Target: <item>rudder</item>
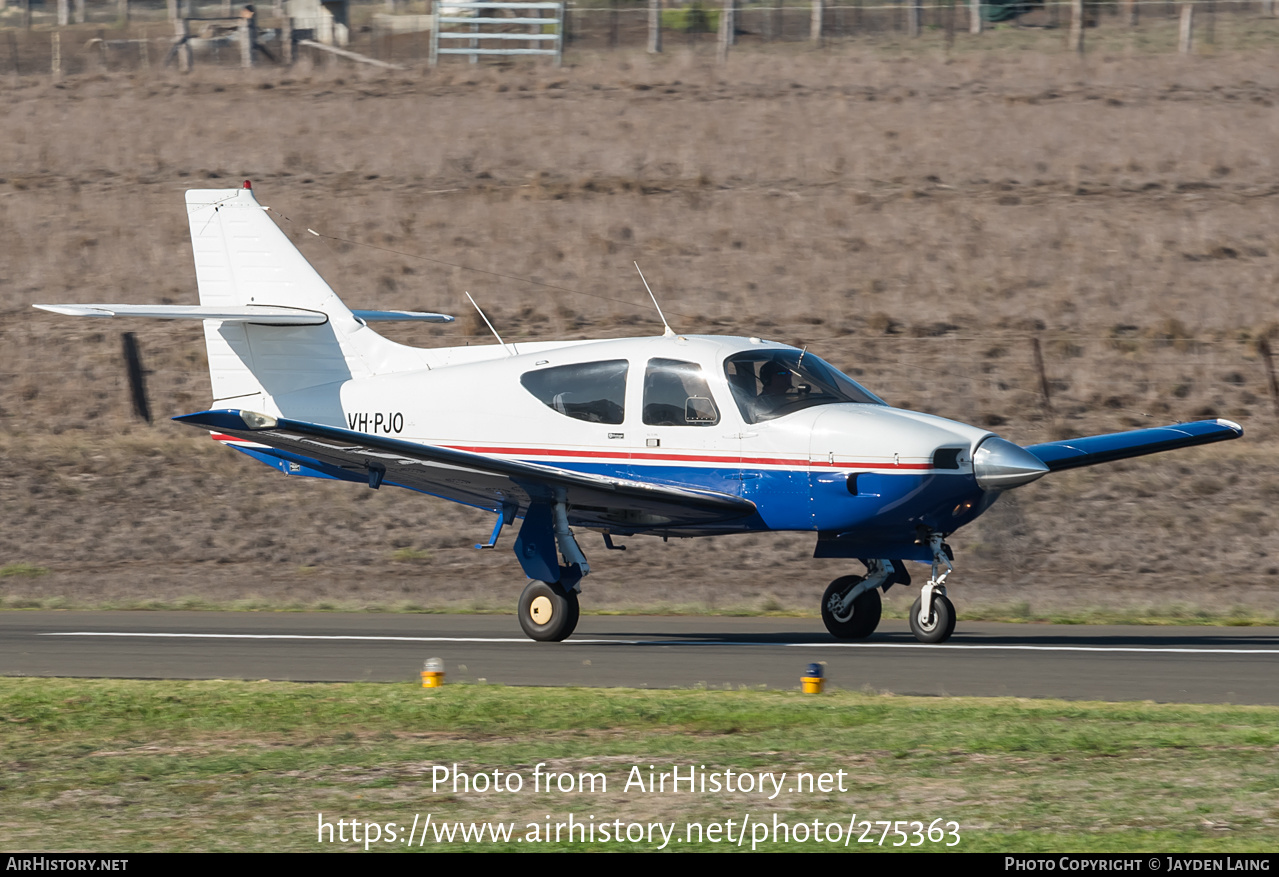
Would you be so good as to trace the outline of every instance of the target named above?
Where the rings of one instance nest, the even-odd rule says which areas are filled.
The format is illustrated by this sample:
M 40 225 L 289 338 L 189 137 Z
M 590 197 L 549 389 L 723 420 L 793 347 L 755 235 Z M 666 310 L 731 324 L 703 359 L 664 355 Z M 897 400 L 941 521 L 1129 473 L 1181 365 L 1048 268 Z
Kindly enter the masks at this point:
M 201 306 L 227 308 L 264 304 L 324 312 L 329 323 L 318 327 L 273 327 L 242 323 L 205 321 L 205 335 L 213 397 L 217 402 L 261 394 L 274 397 L 307 387 L 347 380 L 353 375 L 334 329 L 344 323 L 358 328 L 349 310 L 269 216 L 248 185 L 240 189 L 186 191 L 186 200 L 199 296 Z

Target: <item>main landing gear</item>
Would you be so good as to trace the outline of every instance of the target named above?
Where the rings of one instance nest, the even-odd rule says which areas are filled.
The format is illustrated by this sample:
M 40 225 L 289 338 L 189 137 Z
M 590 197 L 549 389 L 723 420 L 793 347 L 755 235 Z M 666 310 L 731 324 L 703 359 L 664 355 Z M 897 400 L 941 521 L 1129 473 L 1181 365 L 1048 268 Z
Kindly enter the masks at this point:
M 902 573 L 895 567 L 901 562 L 882 559 L 866 560 L 867 572 L 865 576 L 851 575 L 838 578 L 829 585 L 822 598 L 821 615 L 827 630 L 838 639 L 864 639 L 873 633 L 881 618 L 882 604 L 879 592 L 902 580 Z M 931 576 L 911 608 L 909 622 L 912 633 L 922 643 L 936 644 L 945 642 L 953 635 L 956 619 L 954 606 L 946 595 L 944 582 L 953 568 L 941 534 L 929 534 L 928 541 L 933 557 Z
M 863 639 L 871 635 L 877 627 L 881 617 L 882 606 L 879 589 L 891 585 L 897 571 L 893 561 L 881 559 L 866 560 L 867 572 L 866 576 L 851 575 L 838 578 L 829 585 L 822 598 L 821 611 L 823 622 L 830 633 L 838 639 Z
M 840 639 L 864 639 L 873 633 L 881 618 L 882 606 L 879 589 L 864 587 L 867 577 L 855 575 L 839 577 L 829 585 L 822 598 L 821 613 L 824 624 L 831 634 Z
M 528 510 L 514 546 L 515 553 L 530 581 L 521 595 L 518 606 L 519 622 L 525 634 L 533 640 L 545 642 L 561 642 L 572 634 L 579 620 L 579 593 L 581 579 L 590 573 L 589 566 L 568 524 L 566 502 L 560 490 L 550 502 L 534 503 Z M 503 525 L 514 520 L 516 508 L 503 508 L 487 547 L 494 545 Z M 561 554 L 565 563 L 558 562 Z M 606 536 L 606 545 L 612 545 Z
M 579 602 L 577 592 L 565 589 L 561 584 L 534 580 L 526 586 L 519 601 L 518 612 L 520 625 L 527 636 L 534 640 L 548 642 L 560 642 L 572 634 L 579 619 Z

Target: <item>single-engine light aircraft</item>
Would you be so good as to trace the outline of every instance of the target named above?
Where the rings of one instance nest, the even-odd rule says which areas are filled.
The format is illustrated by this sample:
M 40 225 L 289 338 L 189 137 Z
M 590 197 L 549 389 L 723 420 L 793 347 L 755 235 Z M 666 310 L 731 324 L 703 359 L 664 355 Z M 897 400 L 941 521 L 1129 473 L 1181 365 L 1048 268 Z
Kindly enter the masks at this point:
M 911 582 L 904 560 L 932 565 L 908 619 L 917 640 L 943 643 L 954 631 L 955 611 L 944 586 L 954 558 L 945 538 L 983 513 L 1004 493 L 1055 471 L 1236 438 L 1244 431 L 1228 420 L 1208 420 L 1021 447 L 979 427 L 893 407 L 810 352 L 755 338 L 666 334 L 641 338 L 420 349 L 388 341 L 368 325 L 379 320 L 451 321 L 445 314 L 349 310 L 258 203 L 248 181 L 241 189 L 187 191 L 186 198 L 200 305 L 35 305 L 61 314 L 203 320 L 214 401 L 212 409 L 174 418 L 286 474 L 406 488 L 489 511 L 497 517 L 486 547 L 495 546 L 504 527 L 519 524 L 513 550 L 529 580 L 518 602 L 519 624 L 533 640 L 562 641 L 578 624 L 580 583 L 590 571 L 578 534 L 595 530 L 609 549 L 623 536 L 691 537 L 762 531 L 807 531 L 816 535 L 815 557 L 859 559 L 866 573 L 839 577 L 826 590 L 819 610 L 835 638 L 865 638 L 878 627 L 882 591 Z

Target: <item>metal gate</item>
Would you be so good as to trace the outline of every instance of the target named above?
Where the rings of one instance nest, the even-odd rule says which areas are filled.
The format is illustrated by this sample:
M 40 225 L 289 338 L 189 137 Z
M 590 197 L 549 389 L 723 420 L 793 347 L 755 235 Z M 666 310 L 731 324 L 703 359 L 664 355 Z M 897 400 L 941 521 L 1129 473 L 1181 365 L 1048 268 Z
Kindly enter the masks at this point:
M 430 64 L 434 67 L 440 55 L 466 55 L 473 64 L 480 55 L 507 56 L 530 55 L 553 56 L 558 67 L 562 62 L 565 10 L 563 2 L 444 2 L 433 0 Z M 512 10 L 516 17 L 502 17 L 500 13 L 505 10 Z M 552 11 L 552 17 L 542 17 L 544 9 Z M 513 47 L 521 42 L 527 43 L 522 47 Z M 521 15 L 527 11 L 534 15 Z

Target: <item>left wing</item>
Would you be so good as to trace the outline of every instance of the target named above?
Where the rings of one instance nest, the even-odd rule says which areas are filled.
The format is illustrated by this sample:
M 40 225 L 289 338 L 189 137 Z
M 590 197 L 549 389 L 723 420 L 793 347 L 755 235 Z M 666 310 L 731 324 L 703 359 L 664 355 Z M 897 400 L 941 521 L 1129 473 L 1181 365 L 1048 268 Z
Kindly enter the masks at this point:
M 1237 424 L 1228 420 L 1201 421 L 1031 445 L 1024 448 L 1048 466 L 1049 472 L 1070 469 L 1191 446 L 1238 438 L 1243 435 L 1243 429 Z
M 271 417 L 250 411 L 212 410 L 173 418 L 177 421 L 277 449 L 308 465 L 314 460 L 340 477 L 367 479 L 371 487 L 386 482 L 497 512 L 516 504 L 520 516 L 535 502 L 551 502 L 560 494 L 568 504 L 570 522 L 585 526 L 606 527 L 618 533 L 701 525 L 749 516 L 757 511 L 754 502 L 728 494 L 665 486 L 608 477 L 437 446 L 385 438 L 319 424 Z

